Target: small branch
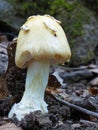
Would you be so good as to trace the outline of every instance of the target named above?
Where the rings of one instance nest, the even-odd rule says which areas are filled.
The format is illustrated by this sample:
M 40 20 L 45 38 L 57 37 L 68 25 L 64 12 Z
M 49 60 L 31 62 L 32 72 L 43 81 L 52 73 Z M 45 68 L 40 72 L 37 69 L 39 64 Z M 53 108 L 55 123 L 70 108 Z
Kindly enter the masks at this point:
M 98 127 L 98 123 L 93 122 L 86 120 L 81 119 L 80 122 L 82 124 L 88 125 L 92 125 Z
M 67 106 L 79 111 L 91 116 L 95 116 L 94 117 L 98 118 L 98 113 L 94 112 L 91 111 L 81 107 L 74 104 L 69 103 L 69 102 L 62 99 L 58 97 L 58 95 L 52 93 L 53 97 L 58 101 L 64 104 L 64 105 L 68 105 Z

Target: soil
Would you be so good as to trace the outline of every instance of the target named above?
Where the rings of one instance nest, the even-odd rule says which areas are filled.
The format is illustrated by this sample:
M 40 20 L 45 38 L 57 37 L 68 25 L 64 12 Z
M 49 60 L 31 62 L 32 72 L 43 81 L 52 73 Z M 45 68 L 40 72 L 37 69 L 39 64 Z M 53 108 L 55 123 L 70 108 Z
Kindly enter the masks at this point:
M 3 84 L 0 89 L 0 130 L 9 130 L 7 129 L 14 130 L 65 130 L 98 130 L 98 118 L 92 116 L 78 110 L 72 108 L 72 107 L 68 106 L 61 102 L 55 99 L 51 92 L 52 91 L 61 96 L 69 102 L 85 108 L 89 110 L 94 111 L 97 113 L 97 107 L 96 107 L 98 102 L 97 97 L 97 91 L 95 95 L 93 95 L 94 88 L 96 86 L 93 86 L 93 92 L 92 89 L 87 89 L 90 88 L 90 82 L 91 80 L 98 76 L 98 73 L 93 72 L 90 71 L 92 73 L 91 76 L 87 74 L 85 78 L 83 78 L 83 74 L 84 75 L 89 73 L 84 69 L 86 68 L 89 71 L 90 68 L 94 70 L 96 68 L 86 66 L 86 67 L 81 69 L 81 68 L 75 68 L 73 72 L 73 68 L 69 68 L 57 66 L 51 66 L 49 80 L 45 95 L 45 101 L 47 102 L 48 106 L 49 113 L 43 115 L 40 111 L 36 111 L 25 116 L 24 120 L 18 121 L 15 115 L 12 119 L 8 119 L 8 114 L 10 110 L 12 105 L 20 101 L 24 91 L 25 80 L 26 74 L 26 70 L 22 70 L 16 67 L 14 60 L 15 50 L 16 44 L 12 44 L 9 49 L 9 65 L 8 69 L 5 74 L 4 73 L 1 77 L 3 81 Z M 79 75 L 83 69 L 82 77 L 80 74 L 80 76 L 77 82 L 77 80 L 68 80 L 68 84 L 66 85 L 61 83 L 57 77 L 55 75 L 54 77 L 54 72 L 58 71 L 60 75 L 63 75 L 66 71 L 74 74 L 77 71 Z M 70 76 L 70 77 L 75 75 L 68 75 Z M 3 88 L 5 84 L 5 89 L 3 89 Z M 77 70 L 79 69 L 82 70 L 80 71 Z M 61 76 L 60 78 L 64 80 Z M 94 65 L 96 66 L 97 69 L 98 67 L 98 66 Z M 59 68 L 60 72 L 58 69 Z M 98 83 L 97 86 L 98 88 Z
M 0 105 L 3 107 L 0 107 L 1 112 L 0 113 L 1 118 L 0 125 L 2 126 L 3 124 L 11 122 L 12 123 L 16 123 L 14 124 L 18 127 L 20 127 L 24 130 L 66 130 L 78 130 L 76 129 L 83 130 L 98 130 L 98 124 L 97 118 L 93 118 L 92 116 L 89 116 L 86 114 L 73 109 L 61 103 L 55 99 L 54 98 L 53 96 L 46 91 L 45 98 L 46 103 L 47 101 L 49 113 L 47 114 L 43 114 L 39 111 L 33 112 L 35 113 L 30 113 L 30 115 L 26 115 L 24 119 L 20 122 L 14 117 L 12 119 L 8 119 L 7 117 L 8 113 L 9 112 L 11 107 L 15 102 L 19 102 L 22 96 L 24 90 L 25 78 L 26 74 L 26 70 L 21 70 L 16 67 L 16 66 L 14 66 L 10 68 L 7 74 L 7 85 L 10 95 L 3 100 Z M 73 86 L 75 85 L 70 86 L 70 90 L 70 91 L 75 90 L 71 88 Z M 88 121 L 89 121 L 89 124 L 85 123 L 84 122 Z M 68 88 L 66 88 L 67 93 L 69 91 Z M 81 121 L 81 120 L 85 120 L 84 121 L 82 124 Z M 48 88 L 51 89 L 52 89 L 52 87 Z M 79 87 L 83 87 L 82 85 Z M 90 122 L 91 120 L 91 124 Z M 76 85 L 75 86 L 76 88 Z M 87 104 L 86 105 L 87 107 Z M 96 124 L 93 124 L 94 123 Z

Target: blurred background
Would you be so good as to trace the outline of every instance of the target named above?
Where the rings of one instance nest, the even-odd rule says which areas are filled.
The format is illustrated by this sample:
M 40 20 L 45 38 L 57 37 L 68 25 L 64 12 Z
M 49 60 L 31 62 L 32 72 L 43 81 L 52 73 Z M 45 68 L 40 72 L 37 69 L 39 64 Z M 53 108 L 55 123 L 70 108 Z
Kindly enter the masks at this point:
M 0 34 L 4 33 L 9 35 L 11 41 L 12 39 L 12 38 L 16 36 L 17 37 L 20 27 L 26 20 L 29 16 L 33 15 L 42 14 L 48 14 L 54 16 L 54 17 L 62 22 L 62 26 L 65 32 L 72 51 L 72 57 L 70 62 L 68 65 L 73 67 L 75 66 L 86 65 L 92 63 L 97 64 L 98 66 L 98 18 L 97 14 L 98 10 L 98 0 L 47 0 L 49 1 L 43 0 L 0 0 Z

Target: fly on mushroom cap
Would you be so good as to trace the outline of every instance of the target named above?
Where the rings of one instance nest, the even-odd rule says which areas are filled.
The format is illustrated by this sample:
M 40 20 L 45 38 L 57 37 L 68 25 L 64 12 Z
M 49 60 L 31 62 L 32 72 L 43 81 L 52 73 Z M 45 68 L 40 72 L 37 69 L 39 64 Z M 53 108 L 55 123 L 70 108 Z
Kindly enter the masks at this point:
M 48 15 L 43 15 L 45 16 L 36 15 L 38 16 L 32 16 L 28 18 L 26 22 L 21 28 L 18 38 L 18 42 L 17 46 L 16 53 L 15 61 L 17 66 L 21 68 L 23 68 L 27 67 L 29 62 L 31 59 L 36 60 L 44 60 L 46 59 L 50 61 L 50 63 L 58 63 L 66 61 L 70 59 L 71 54 L 70 49 L 68 44 L 67 39 L 63 30 L 58 21 L 59 20 L 56 20 L 52 17 Z
M 49 74 L 49 67 L 51 63 L 55 63 L 60 62 L 67 61 L 70 59 L 71 53 L 70 48 L 67 41 L 65 34 L 62 28 L 59 24 L 59 21 L 48 15 L 41 16 L 37 15 L 38 16 L 33 16 L 29 17 L 25 24 L 22 26 L 19 34 L 18 39 L 16 51 L 15 61 L 17 66 L 21 68 L 23 68 L 27 67 L 27 73 L 25 86 L 25 90 L 22 98 L 20 102 L 16 104 L 14 104 L 9 113 L 9 118 L 13 117 L 15 115 L 18 120 L 20 120 L 25 117 L 25 115 L 29 114 L 34 111 L 39 110 L 43 113 L 47 113 L 48 111 L 46 102 L 44 100 L 45 89 L 47 85 Z

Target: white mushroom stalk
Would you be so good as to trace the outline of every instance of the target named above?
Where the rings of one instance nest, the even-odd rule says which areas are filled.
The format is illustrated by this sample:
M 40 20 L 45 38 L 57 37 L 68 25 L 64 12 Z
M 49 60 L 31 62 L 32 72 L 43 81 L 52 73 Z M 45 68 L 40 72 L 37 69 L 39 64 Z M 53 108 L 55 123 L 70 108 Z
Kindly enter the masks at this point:
M 11 110 L 9 114 L 9 118 L 13 117 L 14 114 L 16 114 L 17 119 L 20 120 L 23 118 L 24 118 L 25 115 L 30 113 L 31 112 L 35 112 L 33 111 L 39 110 L 43 113 L 47 113 L 48 112 L 47 107 L 47 105 L 45 101 L 44 100 L 44 95 L 46 86 L 48 81 L 49 73 L 49 61 L 31 61 L 28 67 L 27 72 L 26 82 L 25 87 L 25 91 L 21 100 L 19 103 L 15 104 L 14 105 Z

